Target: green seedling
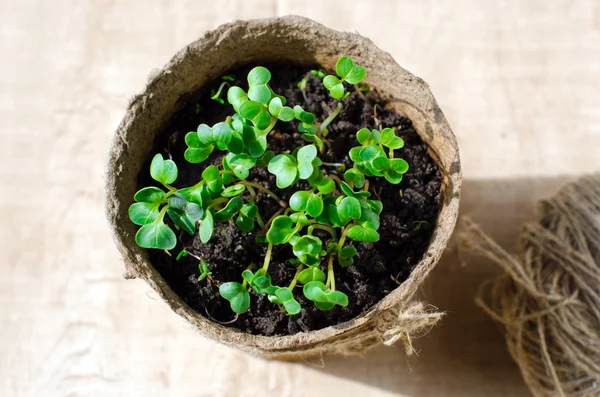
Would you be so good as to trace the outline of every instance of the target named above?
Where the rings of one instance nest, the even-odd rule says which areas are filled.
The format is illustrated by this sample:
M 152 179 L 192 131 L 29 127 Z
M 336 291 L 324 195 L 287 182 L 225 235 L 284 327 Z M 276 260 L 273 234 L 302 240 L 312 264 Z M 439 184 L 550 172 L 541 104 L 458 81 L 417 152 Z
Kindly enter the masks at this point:
M 252 69 L 247 76 L 248 90 L 232 85 L 227 92 L 227 101 L 234 112 L 224 120 L 213 125 L 201 124 L 186 136 L 185 161 L 200 165 L 201 178 L 195 185 L 178 188 L 174 186 L 178 178 L 178 168 L 174 161 L 156 153 L 150 165 L 150 174 L 156 184 L 137 191 L 129 211 L 130 220 L 140 227 L 135 238 L 140 247 L 169 250 L 177 246 L 176 233 L 198 234 L 202 243 L 209 243 L 222 223 L 230 223 L 245 233 L 255 232 L 256 241 L 266 246 L 263 265 L 254 273 L 254 263 L 241 273 L 241 281 L 228 281 L 220 285 L 219 292 L 237 314 L 247 313 L 251 305 L 251 293 L 265 296 L 289 315 L 299 314 L 303 309 L 295 297 L 300 286 L 305 297 L 321 310 L 348 305 L 348 296 L 335 288 L 335 266 L 351 266 L 359 254 L 353 242 L 374 243 L 379 240 L 380 215 L 383 209 L 381 201 L 371 199 L 367 177 L 384 177 L 391 183 L 398 184 L 409 167 L 404 160 L 393 156 L 405 144 L 393 129 L 371 130 L 364 128 L 357 132 L 357 139 L 361 146 L 352 148 L 349 155 L 355 165 L 346 171 L 342 163 L 323 163 L 318 155 L 331 143 L 327 141 L 328 127 L 342 109 L 341 101 L 322 122 L 300 106 L 286 107 L 286 98 L 276 94 L 269 85 L 271 74 L 268 69 L 259 66 Z M 336 76 L 326 76 L 323 71 L 313 70 L 311 74 L 323 79 L 323 83 L 335 99 L 351 94 L 344 90 L 343 83 L 357 84 L 365 78 L 365 69 L 343 56 L 336 64 Z M 294 123 L 307 144 L 289 152 L 275 153 L 269 149 L 269 135 L 278 123 Z M 269 270 L 274 246 L 289 245 L 292 256 L 286 261 L 297 269 L 294 277 L 288 286 L 273 285 Z M 287 192 L 288 201 L 282 200 L 277 193 L 254 181 L 253 173 L 259 166 L 275 176 L 277 189 L 294 189 Z M 260 212 L 262 198 L 272 199 L 282 207 L 265 223 Z M 209 264 L 184 248 L 177 256 L 177 260 L 189 255 L 199 260 L 199 282 L 210 277 Z M 226 86 L 237 81 L 233 76 L 223 76 L 223 82 L 211 97 L 224 105 L 221 95 Z M 335 167 L 344 179 L 328 174 L 326 167 Z M 303 79 L 297 86 L 304 93 L 308 79 Z M 303 180 L 303 189 L 296 185 Z
M 366 75 L 366 72 L 364 68 L 355 64 L 349 57 L 344 56 L 340 58 L 336 64 L 336 72 L 337 76 L 332 75 L 328 75 L 323 78 L 323 84 L 330 92 L 330 93 L 334 98 L 339 99 L 344 96 L 345 89 L 342 82 L 346 82 L 355 85 L 363 81 Z
M 404 146 L 404 142 L 400 137 L 396 136 L 394 130 L 390 128 L 386 128 L 381 131 L 375 129 L 371 130 L 364 128 L 357 132 L 357 141 L 363 145 L 350 149 L 350 157 L 354 163 L 355 170 L 367 176 L 385 177 L 387 181 L 393 184 L 397 184 L 401 182 L 403 176 L 408 170 L 408 163 L 404 160 L 400 158 L 394 158 L 394 150 L 400 149 Z M 346 178 L 356 184 L 354 172 Z

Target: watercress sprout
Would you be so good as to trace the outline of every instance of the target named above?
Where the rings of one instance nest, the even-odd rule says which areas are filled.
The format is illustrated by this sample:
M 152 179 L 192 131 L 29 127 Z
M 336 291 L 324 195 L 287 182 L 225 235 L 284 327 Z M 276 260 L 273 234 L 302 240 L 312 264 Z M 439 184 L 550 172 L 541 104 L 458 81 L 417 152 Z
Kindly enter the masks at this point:
M 229 280 L 220 284 L 211 275 L 207 261 L 182 247 L 176 260 L 189 255 L 198 260 L 199 282 L 207 278 L 219 287 L 219 294 L 227 300 L 235 313 L 242 314 L 251 309 L 251 293 L 262 295 L 288 315 L 296 315 L 303 309 L 294 296 L 300 292 L 320 310 L 329 310 L 336 306 L 348 306 L 348 295 L 336 289 L 335 266 L 351 266 L 360 254 L 353 241 L 372 244 L 379 240 L 380 215 L 383 209 L 382 202 L 372 198 L 368 178 L 383 177 L 392 184 L 400 183 L 409 163 L 397 156 L 397 151 L 403 148 L 404 142 L 394 128 L 373 129 L 363 128 L 355 133 L 360 145 L 348 151 L 354 166 L 346 170 L 343 163 L 325 163 L 319 158 L 334 144 L 329 138 L 329 126 L 344 108 L 340 101 L 322 122 L 300 105 L 286 106 L 287 99 L 270 88 L 271 74 L 265 67 L 256 66 L 247 75 L 248 89 L 233 85 L 237 79 L 224 75 L 218 89 L 211 94 L 212 99 L 226 106 L 231 106 L 233 113 L 224 120 L 213 125 L 202 124 L 185 136 L 184 160 L 198 165 L 201 178 L 195 185 L 177 188 L 178 168 L 173 160 L 156 153 L 150 165 L 150 175 L 157 185 L 142 188 L 134 196 L 134 203 L 128 208 L 131 222 L 141 227 L 134 236 L 140 247 L 167 250 L 175 248 L 183 233 L 198 234 L 202 243 L 209 243 L 221 223 L 230 223 L 244 233 L 254 232 L 256 241 L 266 245 L 262 266 L 255 271 L 256 265 L 251 263 L 241 274 L 241 281 Z M 336 75 L 327 75 L 321 69 L 309 72 L 320 79 L 333 97 L 338 99 L 351 94 L 345 90 L 344 83 L 357 85 L 365 78 L 365 70 L 347 57 L 341 57 L 336 64 Z M 289 285 L 274 285 L 269 270 L 274 246 L 289 245 L 292 256 L 286 261 L 297 270 Z M 275 153 L 269 149 L 269 139 L 282 133 L 271 134 L 278 123 L 293 123 L 307 143 L 290 151 Z M 261 202 L 266 196 L 282 207 L 267 219 L 261 217 Z M 284 192 L 286 200 L 263 184 L 265 172 L 258 168 L 265 169 L 274 176 L 277 189 L 294 189 Z M 305 98 L 308 84 L 315 81 L 305 77 L 297 84 Z M 226 105 L 220 95 L 228 85 Z M 362 96 L 360 89 L 356 87 L 354 94 Z
M 366 73 L 365 69 L 361 66 L 356 65 L 349 57 L 345 56 L 340 58 L 336 64 L 336 71 L 337 77 L 333 75 L 328 75 L 324 77 L 323 82 L 324 86 L 330 91 L 330 93 L 334 98 L 338 99 L 343 98 L 345 89 L 342 82 L 346 81 L 350 84 L 357 84 L 364 80 Z

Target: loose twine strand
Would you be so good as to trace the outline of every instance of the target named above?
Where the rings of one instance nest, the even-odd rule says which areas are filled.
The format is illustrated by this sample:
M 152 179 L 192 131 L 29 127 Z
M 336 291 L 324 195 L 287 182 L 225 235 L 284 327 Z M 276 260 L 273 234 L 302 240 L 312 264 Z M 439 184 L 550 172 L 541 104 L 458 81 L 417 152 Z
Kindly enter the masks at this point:
M 527 384 L 535 396 L 600 396 L 600 173 L 581 179 L 562 188 L 556 196 L 540 204 L 541 214 L 539 221 L 525 224 L 522 231 L 517 256 L 510 255 L 492 240 L 474 223 L 466 221 L 466 230 L 460 236 L 461 247 L 487 258 L 502 267 L 506 274 L 483 285 L 476 299 L 477 304 L 505 327 L 508 350 L 518 365 Z

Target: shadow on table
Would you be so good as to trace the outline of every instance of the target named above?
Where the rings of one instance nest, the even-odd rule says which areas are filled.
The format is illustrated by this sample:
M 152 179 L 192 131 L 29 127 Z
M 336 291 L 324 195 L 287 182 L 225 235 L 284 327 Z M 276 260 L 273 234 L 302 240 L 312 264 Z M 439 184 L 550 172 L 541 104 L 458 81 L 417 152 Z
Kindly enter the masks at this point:
M 421 298 L 446 311 L 447 315 L 441 324 L 424 337 L 414 341 L 419 356 L 406 357 L 401 343 L 391 348 L 379 346 L 371 350 L 363 357 L 326 356 L 324 362 L 314 360 L 305 364 L 332 375 L 367 384 L 403 395 L 416 396 L 529 396 L 528 392 L 514 363 L 507 352 L 500 327 L 488 318 L 474 303 L 474 298 L 481 283 L 498 272 L 496 268 L 476 258 L 460 257 L 453 241 L 448 250 L 421 290 Z M 569 178 L 547 179 L 489 180 L 484 181 L 470 180 L 464 181 L 461 203 L 461 217 L 467 216 L 476 222 L 494 239 L 503 246 L 510 249 L 514 246 L 520 225 L 534 215 L 535 202 L 550 195 Z

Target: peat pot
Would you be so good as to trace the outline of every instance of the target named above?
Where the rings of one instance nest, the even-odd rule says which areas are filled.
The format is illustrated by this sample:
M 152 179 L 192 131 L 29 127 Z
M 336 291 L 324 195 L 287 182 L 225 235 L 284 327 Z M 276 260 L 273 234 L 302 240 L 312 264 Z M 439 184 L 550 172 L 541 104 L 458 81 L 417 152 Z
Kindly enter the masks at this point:
M 288 16 L 279 18 L 232 22 L 209 32 L 177 53 L 164 67 L 152 73 L 143 92 L 132 99 L 113 139 L 106 172 L 106 211 L 116 243 L 125 263 L 125 279 L 142 278 L 178 314 L 204 335 L 225 344 L 262 357 L 277 359 L 297 359 L 316 354 L 334 352 L 347 354 L 363 352 L 366 348 L 382 342 L 389 345 L 402 340 L 410 353 L 410 335 L 424 331 L 442 316 L 433 307 L 414 300 L 417 290 L 442 256 L 454 228 L 458 213 L 461 182 L 461 168 L 457 143 L 448 123 L 425 82 L 399 66 L 389 54 L 379 49 L 368 39 L 353 33 L 337 32 L 307 18 Z M 138 227 L 129 220 L 128 209 L 138 188 L 138 176 L 149 159 L 156 134 L 181 105 L 181 98 L 191 95 L 230 71 L 247 65 L 289 62 L 308 66 L 319 65 L 328 72 L 333 70 L 340 55 L 347 55 L 367 70 L 366 82 L 390 99 L 390 104 L 398 114 L 409 118 L 418 134 L 429 147 L 429 153 L 439 167 L 442 175 L 442 203 L 428 248 L 405 280 L 376 304 L 354 319 L 321 329 L 282 336 L 252 335 L 218 323 L 191 308 L 176 294 L 150 262 L 148 251 L 136 245 L 135 237 Z

